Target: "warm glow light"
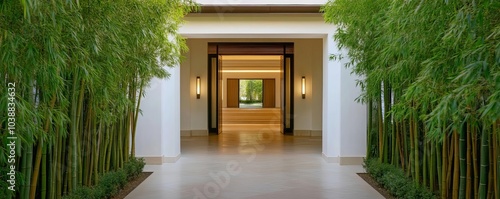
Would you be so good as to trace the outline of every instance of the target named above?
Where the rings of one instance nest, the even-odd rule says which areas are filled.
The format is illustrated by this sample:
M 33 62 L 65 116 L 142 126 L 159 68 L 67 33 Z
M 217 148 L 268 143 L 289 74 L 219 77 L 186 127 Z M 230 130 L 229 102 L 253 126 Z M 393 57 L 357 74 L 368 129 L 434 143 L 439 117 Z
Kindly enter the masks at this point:
M 196 79 L 196 91 L 197 99 L 200 99 L 201 89 L 201 80 L 199 76 L 197 76 Z
M 223 73 L 278 73 L 282 71 L 279 70 L 222 70 Z
M 305 94 L 306 90 L 305 92 L 306 88 L 306 81 L 305 76 L 302 76 L 301 85 L 301 90 L 302 98 L 305 99 L 305 96 L 306 92 Z

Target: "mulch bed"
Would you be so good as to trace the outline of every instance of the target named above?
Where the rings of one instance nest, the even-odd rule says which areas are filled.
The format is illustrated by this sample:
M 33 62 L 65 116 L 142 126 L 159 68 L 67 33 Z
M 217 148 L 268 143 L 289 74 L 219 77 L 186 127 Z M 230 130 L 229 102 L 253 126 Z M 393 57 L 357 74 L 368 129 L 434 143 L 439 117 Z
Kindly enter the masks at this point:
M 125 185 L 123 189 L 119 191 L 116 195 L 111 198 L 114 199 L 123 199 L 138 186 L 147 178 L 153 173 L 151 172 L 143 172 L 140 174 L 135 178 L 131 181 L 130 181 Z
M 392 196 L 389 192 L 375 181 L 369 174 L 365 173 L 356 173 L 364 180 L 376 190 L 383 196 L 387 199 L 396 199 L 396 197 Z

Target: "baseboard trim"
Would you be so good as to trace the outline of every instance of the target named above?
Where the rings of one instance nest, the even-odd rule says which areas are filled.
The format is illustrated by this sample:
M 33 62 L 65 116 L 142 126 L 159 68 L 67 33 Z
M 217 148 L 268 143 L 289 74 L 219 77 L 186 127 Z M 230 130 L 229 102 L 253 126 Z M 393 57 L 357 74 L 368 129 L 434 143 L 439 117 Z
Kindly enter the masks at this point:
M 322 152 L 322 156 L 324 160 L 328 163 L 337 163 L 341 165 L 362 165 L 364 161 L 364 157 L 331 157 L 327 156 L 323 153 Z
M 322 156 L 324 160 L 328 163 L 340 163 L 340 158 L 338 157 L 331 157 L 327 156 L 323 153 L 322 152 Z
M 189 130 L 181 130 L 180 134 L 182 138 L 183 137 L 190 137 L 191 135 L 191 131 Z
M 191 136 L 208 136 L 209 134 L 208 130 L 191 130 Z
M 322 137 L 322 130 L 311 130 L 311 137 Z
M 207 136 L 209 135 L 208 130 L 181 130 L 180 134 L 182 138 L 183 137 L 200 136 Z
M 179 153 L 177 156 L 173 157 L 163 157 L 163 163 L 174 163 L 178 161 L 180 159 L 181 155 Z
M 318 137 L 322 137 L 322 131 L 320 130 L 294 130 L 294 131 L 293 135 L 296 136 L 303 136 Z
M 138 157 L 140 158 L 144 158 L 146 165 L 162 165 L 163 163 L 162 157 L 160 156 L 152 156 L 150 157 Z
M 311 136 L 311 131 L 309 130 L 294 130 L 293 135 L 296 136 Z

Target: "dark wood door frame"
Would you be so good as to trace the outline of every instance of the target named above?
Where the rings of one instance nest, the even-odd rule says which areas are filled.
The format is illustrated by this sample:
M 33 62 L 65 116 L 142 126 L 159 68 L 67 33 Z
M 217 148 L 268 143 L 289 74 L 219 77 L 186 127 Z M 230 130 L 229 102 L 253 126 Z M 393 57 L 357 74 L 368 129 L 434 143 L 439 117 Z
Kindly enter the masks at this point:
M 221 93 L 218 79 L 222 78 L 221 66 L 219 56 L 224 55 L 283 55 L 282 72 L 287 72 L 285 69 L 286 59 L 289 58 L 290 62 L 290 78 L 288 79 L 284 75 L 284 82 L 289 81 L 290 92 L 286 92 L 286 88 L 282 90 L 281 107 L 285 107 L 289 105 L 289 113 L 285 112 L 286 108 L 282 108 L 282 129 L 284 134 L 293 134 L 293 124 L 294 104 L 293 87 L 294 81 L 293 76 L 294 60 L 293 62 L 294 44 L 291 42 L 269 42 L 265 43 L 245 42 L 233 43 L 235 42 L 221 42 L 215 43 L 209 42 L 208 45 L 208 98 L 208 122 L 209 132 L 217 134 L 221 132 L 221 126 L 220 122 L 222 121 L 221 111 L 222 107 L 220 101 L 220 95 Z M 212 82 L 215 79 L 211 77 L 214 67 L 216 67 L 217 75 L 217 83 L 216 90 L 212 89 Z M 217 127 L 213 129 L 212 122 L 212 116 L 213 111 L 217 112 L 216 115 Z M 215 110 L 212 107 L 212 95 L 214 94 L 218 96 Z M 217 57 L 217 62 L 216 66 L 212 66 L 212 59 Z M 290 123 L 288 128 L 285 123 L 288 116 Z M 290 104 L 286 103 L 286 98 L 288 98 Z M 281 85 L 281 87 L 285 87 L 285 85 Z
M 217 124 L 223 120 L 217 116 L 214 119 L 212 114 L 214 110 L 215 111 L 217 112 L 216 114 L 218 115 L 218 111 L 220 107 L 218 106 L 218 102 L 214 108 L 213 105 L 213 95 L 214 93 L 217 97 L 220 90 L 216 87 L 215 89 L 212 87 L 213 81 L 217 81 L 217 77 L 214 79 L 213 75 L 212 77 L 213 70 L 219 71 L 218 67 L 219 63 L 218 56 L 217 54 L 210 54 L 209 53 L 207 62 L 208 62 L 207 84 L 208 90 L 207 88 L 208 93 L 207 97 L 208 101 L 208 129 L 210 133 L 218 133 L 219 128 Z M 213 65 L 212 59 L 216 59 L 215 65 Z M 216 126 L 212 125 L 213 120 L 215 120 Z

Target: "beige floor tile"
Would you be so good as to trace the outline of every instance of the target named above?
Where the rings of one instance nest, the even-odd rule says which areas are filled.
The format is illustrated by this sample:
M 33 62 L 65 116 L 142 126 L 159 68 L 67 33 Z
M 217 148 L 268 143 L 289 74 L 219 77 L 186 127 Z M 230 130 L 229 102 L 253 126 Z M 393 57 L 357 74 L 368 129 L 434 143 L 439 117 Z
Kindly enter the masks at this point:
M 271 131 L 232 131 L 216 136 L 212 135 L 207 137 L 181 137 L 181 158 L 175 163 L 169 163 L 159 166 L 146 166 L 145 171 L 153 171 L 154 173 L 132 192 L 127 197 L 127 199 L 148 199 L 165 198 L 180 199 L 207 198 L 236 199 L 240 198 L 249 199 L 313 199 L 317 198 L 360 199 L 377 199 L 383 197 L 355 173 L 364 171 L 361 166 L 341 166 L 337 164 L 327 163 L 321 158 L 321 138 L 287 136 Z

